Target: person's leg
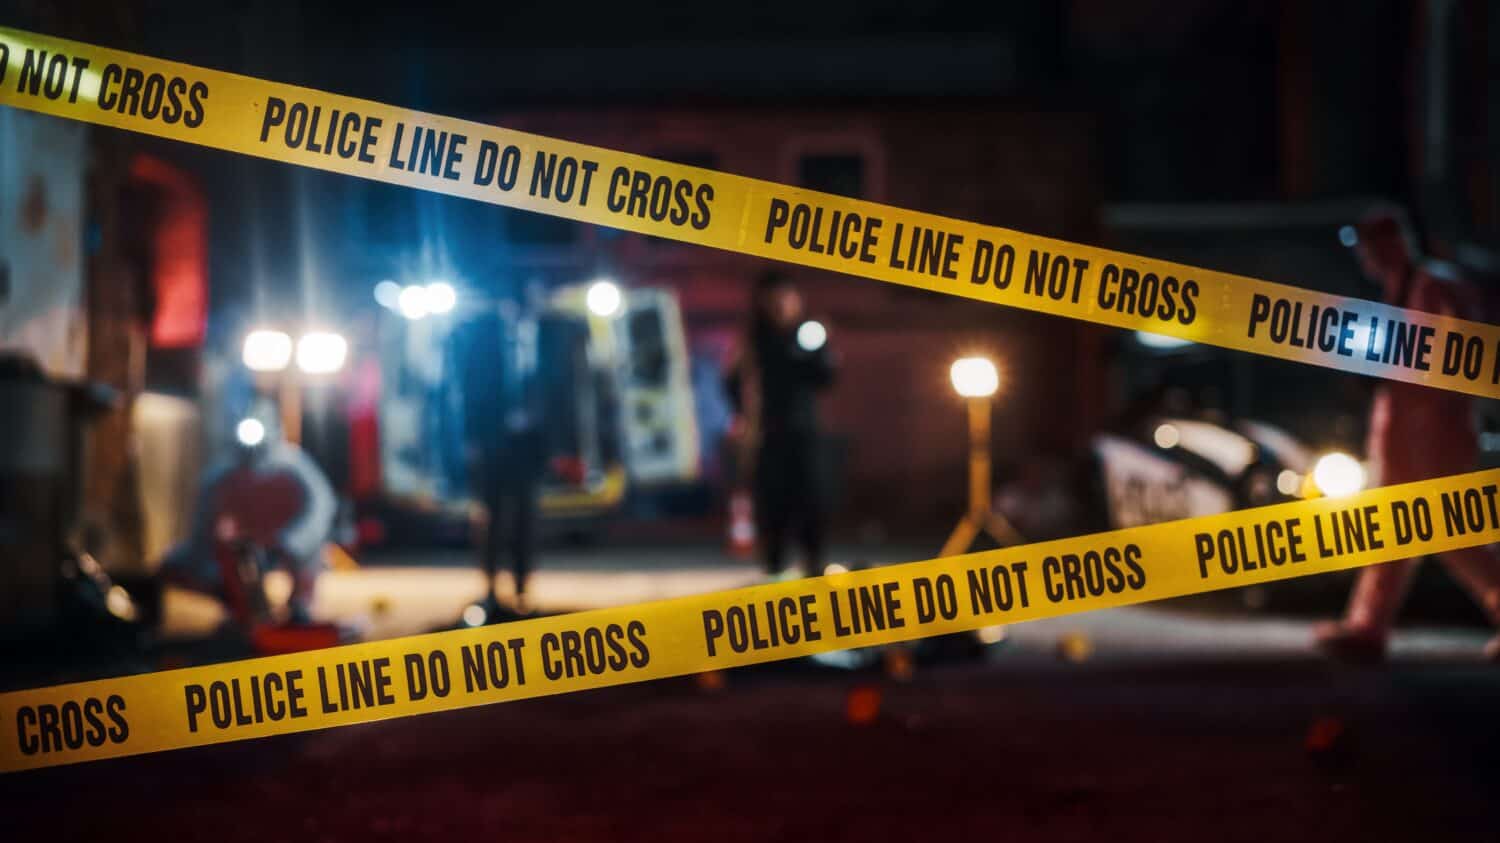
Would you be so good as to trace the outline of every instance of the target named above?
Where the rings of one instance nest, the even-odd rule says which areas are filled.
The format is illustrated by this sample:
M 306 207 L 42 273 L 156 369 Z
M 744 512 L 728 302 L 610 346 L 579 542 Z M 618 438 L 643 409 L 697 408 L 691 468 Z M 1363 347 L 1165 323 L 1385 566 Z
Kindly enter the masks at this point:
M 499 560 L 506 527 L 504 522 L 505 514 L 505 500 L 498 482 L 488 481 L 485 488 L 485 502 L 486 520 L 483 537 L 480 545 L 481 567 L 485 577 L 486 599 L 491 606 L 497 604 L 496 583 L 499 567 Z
M 779 575 L 784 571 L 789 516 L 784 501 L 762 499 L 757 501 L 756 508 L 757 528 L 761 545 L 763 561 L 767 573 L 773 576 Z
M 1492 624 L 1500 628 L 1500 560 L 1486 547 L 1471 547 L 1442 553 L 1439 558 L 1449 572 L 1470 594 L 1481 607 Z
M 1365 567 L 1360 571 L 1346 611 L 1344 622 L 1345 626 L 1383 637 L 1387 636 L 1394 625 L 1417 567 L 1418 559 L 1407 559 Z
M 512 534 L 511 549 L 515 592 L 518 604 L 517 608 L 524 611 L 525 596 L 530 576 L 534 566 L 536 523 L 538 515 L 537 490 L 533 484 L 524 483 L 512 497 L 512 522 L 508 525 Z
M 1415 571 L 1417 560 L 1407 559 L 1363 568 L 1358 573 L 1343 618 L 1338 621 L 1320 623 L 1314 627 L 1314 639 L 1317 646 L 1330 656 L 1351 661 L 1379 661 L 1384 658 L 1390 633 Z M 1392 485 L 1420 478 L 1407 451 L 1406 443 L 1392 440 L 1384 435 L 1384 423 L 1374 419 L 1372 425 L 1379 433 L 1372 432 L 1367 448 L 1370 458 L 1369 479 L 1372 486 Z M 1377 400 L 1377 413 L 1387 405 Z
M 757 535 L 766 572 L 773 577 L 781 574 L 785 567 L 785 550 L 789 517 L 784 479 L 785 469 L 776 455 L 764 453 L 764 445 L 756 470 L 754 502 L 754 515 L 757 526 Z
M 1378 661 L 1384 658 L 1389 635 L 1416 569 L 1417 559 L 1408 559 L 1366 567 L 1360 571 L 1343 619 L 1337 622 L 1325 622 L 1315 626 L 1314 635 L 1317 645 L 1328 654 L 1336 658 L 1352 661 Z
M 796 490 L 792 502 L 799 525 L 799 536 L 804 554 L 805 569 L 810 576 L 822 575 L 826 564 L 825 545 L 825 532 L 824 487 L 822 482 L 820 456 L 817 442 L 810 437 L 796 456 L 798 463 Z
M 1443 553 L 1439 558 L 1449 572 L 1470 594 L 1482 609 L 1497 633 L 1485 647 L 1485 656 L 1492 661 L 1500 661 L 1500 559 L 1495 556 L 1488 547 L 1472 547 Z

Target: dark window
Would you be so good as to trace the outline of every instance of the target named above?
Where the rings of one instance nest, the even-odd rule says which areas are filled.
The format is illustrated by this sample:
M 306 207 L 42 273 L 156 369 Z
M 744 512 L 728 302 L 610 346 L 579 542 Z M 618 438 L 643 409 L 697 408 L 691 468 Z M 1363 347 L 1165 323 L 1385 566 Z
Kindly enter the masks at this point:
M 633 378 L 636 383 L 653 387 L 665 387 L 669 378 L 669 365 L 666 345 L 665 326 L 659 309 L 653 307 L 634 311 L 628 316 L 628 331 Z
M 864 162 L 861 156 L 854 154 L 820 154 L 803 156 L 799 163 L 799 184 L 808 189 L 855 198 L 862 198 L 864 193 Z
M 717 169 L 718 165 L 717 157 L 711 150 L 697 149 L 678 149 L 655 152 L 651 157 L 679 164 L 709 169 Z M 647 235 L 645 239 L 652 247 L 678 243 L 679 241 Z
M 716 156 L 712 151 L 703 149 L 676 149 L 656 152 L 652 157 L 678 164 L 709 169 L 716 169 L 718 165 Z

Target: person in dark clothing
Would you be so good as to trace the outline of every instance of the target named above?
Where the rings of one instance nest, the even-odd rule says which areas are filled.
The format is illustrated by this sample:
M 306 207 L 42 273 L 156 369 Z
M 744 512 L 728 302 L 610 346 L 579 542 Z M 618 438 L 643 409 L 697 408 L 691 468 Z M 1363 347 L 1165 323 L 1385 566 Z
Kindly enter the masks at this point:
M 471 492 L 481 501 L 486 517 L 478 547 L 489 591 L 482 607 L 489 622 L 515 615 L 501 606 L 494 587 L 502 555 L 510 558 L 518 609 L 524 610 L 527 583 L 534 566 L 540 476 L 543 464 L 539 421 L 530 381 L 519 365 L 516 343 L 516 317 L 498 308 L 487 308 L 462 322 L 455 331 L 454 349 L 462 390 L 463 424 Z
M 823 447 L 817 404 L 818 394 L 832 384 L 836 370 L 823 325 L 804 318 L 802 297 L 787 277 L 773 272 L 759 278 L 754 289 L 751 315 L 738 359 L 732 364 L 725 380 L 732 402 L 745 421 L 747 451 L 741 463 L 751 473 L 757 531 L 767 572 L 774 576 L 784 571 L 786 545 L 794 531 L 801 542 L 807 571 L 816 575 L 823 570 L 825 501 Z

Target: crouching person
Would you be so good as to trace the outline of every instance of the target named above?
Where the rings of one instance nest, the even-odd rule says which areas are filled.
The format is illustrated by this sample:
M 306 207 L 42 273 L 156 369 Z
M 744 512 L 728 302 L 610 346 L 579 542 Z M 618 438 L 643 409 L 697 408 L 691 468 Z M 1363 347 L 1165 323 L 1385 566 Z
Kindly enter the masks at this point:
M 324 547 L 331 534 L 337 508 L 336 497 L 324 473 L 302 449 L 272 433 L 263 422 L 248 418 L 237 432 L 238 443 L 230 458 L 208 470 L 199 491 L 193 529 L 188 539 L 168 554 L 162 568 L 168 582 L 222 598 L 231 614 L 244 625 L 268 619 L 260 578 L 267 570 L 282 566 L 292 579 L 288 619 L 293 623 L 308 623 L 317 579 L 325 566 Z

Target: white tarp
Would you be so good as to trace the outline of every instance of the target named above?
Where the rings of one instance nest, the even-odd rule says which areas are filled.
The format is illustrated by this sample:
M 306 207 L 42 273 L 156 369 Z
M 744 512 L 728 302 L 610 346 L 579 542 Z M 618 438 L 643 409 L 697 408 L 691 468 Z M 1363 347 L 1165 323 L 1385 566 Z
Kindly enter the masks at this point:
M 76 378 L 85 374 L 86 322 L 83 306 L 84 287 L 86 127 L 78 123 L 8 108 L 0 110 L 0 351 L 19 351 L 35 359 L 47 373 L 55 377 Z

